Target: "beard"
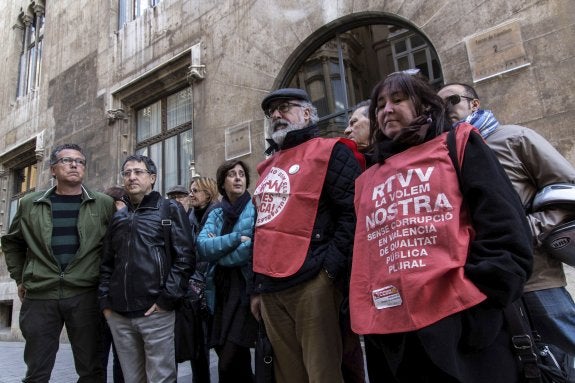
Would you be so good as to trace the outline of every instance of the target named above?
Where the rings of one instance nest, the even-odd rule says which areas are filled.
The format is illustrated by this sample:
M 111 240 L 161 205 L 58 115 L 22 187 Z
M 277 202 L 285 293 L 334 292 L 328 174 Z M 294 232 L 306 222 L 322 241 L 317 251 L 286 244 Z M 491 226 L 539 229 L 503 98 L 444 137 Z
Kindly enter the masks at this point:
M 281 148 L 287 134 L 292 131 L 298 130 L 304 127 L 302 123 L 291 123 L 284 119 L 278 119 L 272 123 L 271 130 L 272 132 L 271 137 L 276 144 Z M 275 129 L 280 128 L 280 131 Z M 285 127 L 282 129 L 281 127 Z

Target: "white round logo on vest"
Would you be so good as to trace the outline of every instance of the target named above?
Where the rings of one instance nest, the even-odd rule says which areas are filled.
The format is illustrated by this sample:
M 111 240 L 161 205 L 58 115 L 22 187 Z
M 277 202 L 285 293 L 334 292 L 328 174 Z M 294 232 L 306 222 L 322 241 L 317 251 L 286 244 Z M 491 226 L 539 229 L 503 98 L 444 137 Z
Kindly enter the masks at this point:
M 269 222 L 279 215 L 286 205 L 289 197 L 290 189 L 290 183 L 288 175 L 284 170 L 273 166 L 264 179 L 254 191 L 254 199 L 257 209 L 257 215 L 256 226 L 260 226 Z

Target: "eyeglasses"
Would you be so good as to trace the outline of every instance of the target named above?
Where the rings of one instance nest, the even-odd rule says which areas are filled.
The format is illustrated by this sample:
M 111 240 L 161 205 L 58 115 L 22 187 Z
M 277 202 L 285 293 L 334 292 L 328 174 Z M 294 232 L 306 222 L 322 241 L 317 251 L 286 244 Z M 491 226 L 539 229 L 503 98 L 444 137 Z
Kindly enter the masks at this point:
M 205 190 L 198 189 L 194 188 L 193 188 L 191 189 L 190 190 L 190 194 L 196 194 L 200 192 L 204 192 Z
M 151 174 L 148 170 L 140 169 L 132 169 L 130 170 L 121 171 L 120 174 L 120 175 L 125 178 L 129 178 L 130 177 L 132 173 L 137 177 L 139 177 L 147 173 L 147 174 Z
M 268 118 L 272 118 L 273 113 L 277 110 L 282 114 L 284 114 L 288 112 L 291 108 L 292 107 L 304 107 L 301 105 L 296 103 L 288 102 L 284 102 L 271 107 L 266 111 L 265 112 L 265 116 Z
M 460 103 L 462 98 L 466 99 L 470 101 L 474 100 L 474 98 L 466 96 L 454 94 L 445 98 L 445 102 L 449 105 L 449 104 L 453 106 L 456 105 Z
M 62 157 L 57 159 L 54 163 L 54 165 L 58 163 L 60 163 L 64 165 L 70 165 L 73 163 L 77 166 L 82 166 L 83 168 L 86 164 L 86 160 L 81 158 Z

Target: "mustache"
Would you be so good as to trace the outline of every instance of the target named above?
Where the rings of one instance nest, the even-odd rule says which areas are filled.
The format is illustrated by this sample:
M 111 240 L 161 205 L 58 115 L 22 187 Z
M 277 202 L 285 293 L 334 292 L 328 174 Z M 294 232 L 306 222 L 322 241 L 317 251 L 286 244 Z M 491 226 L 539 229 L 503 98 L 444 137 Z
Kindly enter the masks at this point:
M 289 126 L 290 124 L 290 122 L 284 119 L 283 119 L 279 118 L 281 119 L 275 120 L 272 124 L 272 132 L 276 130 L 277 127 L 282 126 Z

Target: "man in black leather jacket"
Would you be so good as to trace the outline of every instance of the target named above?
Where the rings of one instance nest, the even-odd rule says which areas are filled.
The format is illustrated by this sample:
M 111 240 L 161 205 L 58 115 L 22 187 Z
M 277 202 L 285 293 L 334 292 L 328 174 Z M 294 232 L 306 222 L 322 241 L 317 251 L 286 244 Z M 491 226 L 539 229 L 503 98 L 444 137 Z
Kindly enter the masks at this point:
M 342 346 L 338 317 L 349 270 L 355 225 L 355 216 L 353 204 L 355 179 L 360 173 L 360 166 L 353 153 L 346 145 L 336 139 L 318 138 L 317 111 L 306 92 L 300 89 L 284 88 L 272 92 L 263 99 L 262 108 L 270 121 L 271 150 L 277 152 L 258 166 L 260 178 L 253 196 L 258 210 L 253 258 L 255 275 L 252 300 L 252 312 L 257 319 L 262 317 L 275 354 L 275 377 L 277 382 L 342 382 L 341 364 Z
M 178 300 L 184 296 L 189 276 L 193 272 L 194 257 L 193 233 L 184 209 L 178 202 L 165 199 L 153 189 L 157 174 L 156 166 L 150 158 L 140 155 L 132 155 L 125 160 L 121 171 L 124 181 L 126 207 L 116 212 L 109 226 L 104 245 L 104 253 L 100 269 L 99 299 L 101 308 L 107 320 L 112 333 L 126 382 L 175 382 L 177 377 L 174 348 L 174 309 Z

